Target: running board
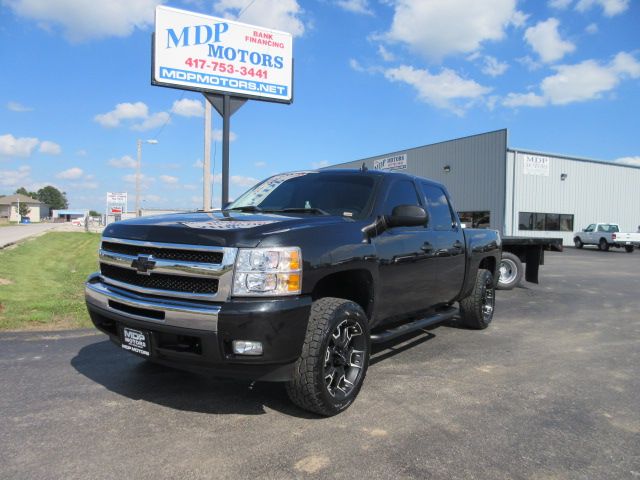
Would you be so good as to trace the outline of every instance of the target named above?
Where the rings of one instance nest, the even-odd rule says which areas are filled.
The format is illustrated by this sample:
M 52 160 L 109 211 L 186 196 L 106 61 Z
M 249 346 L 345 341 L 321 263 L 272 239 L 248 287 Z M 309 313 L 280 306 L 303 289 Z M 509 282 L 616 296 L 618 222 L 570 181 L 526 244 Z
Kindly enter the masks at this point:
M 372 343 L 381 343 L 389 341 L 405 334 L 419 330 L 435 324 L 443 322 L 452 319 L 459 311 L 457 308 L 451 307 L 435 313 L 427 317 L 409 322 L 387 330 L 372 334 L 370 337 Z

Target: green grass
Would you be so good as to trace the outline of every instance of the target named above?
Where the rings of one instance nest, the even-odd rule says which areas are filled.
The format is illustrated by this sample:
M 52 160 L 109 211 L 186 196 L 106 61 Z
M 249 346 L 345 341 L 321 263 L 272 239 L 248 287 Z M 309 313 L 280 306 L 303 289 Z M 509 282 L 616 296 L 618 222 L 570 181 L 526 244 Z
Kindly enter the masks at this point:
M 91 325 L 84 303 L 84 291 L 83 284 L 89 274 L 97 269 L 97 251 L 100 238 L 100 234 L 73 232 L 52 232 L 23 242 L 12 248 L 0 250 L 0 330 L 37 329 L 54 329 L 87 327 Z

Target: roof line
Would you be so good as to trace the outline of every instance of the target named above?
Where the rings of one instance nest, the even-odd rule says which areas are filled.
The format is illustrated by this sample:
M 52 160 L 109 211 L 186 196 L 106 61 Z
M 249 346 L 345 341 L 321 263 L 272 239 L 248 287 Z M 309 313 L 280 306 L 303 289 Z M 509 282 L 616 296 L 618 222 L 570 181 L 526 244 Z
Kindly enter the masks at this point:
M 406 152 L 432 146 L 458 141 L 475 137 L 480 136 L 492 134 L 504 131 L 508 137 L 508 129 L 506 128 L 496 130 L 474 134 L 446 140 L 414 147 L 403 149 L 396 150 L 391 152 L 371 156 L 343 162 L 331 165 L 330 167 L 334 167 L 351 163 L 358 161 L 365 161 L 370 159 L 384 156 L 393 155 L 403 152 Z
M 618 163 L 613 161 L 600 160 L 555 153 L 516 148 L 511 147 L 507 147 L 507 151 L 513 152 L 533 154 L 537 155 L 546 156 L 565 159 L 577 161 L 607 165 L 637 169 L 640 169 L 640 166 L 631 165 L 622 163 Z

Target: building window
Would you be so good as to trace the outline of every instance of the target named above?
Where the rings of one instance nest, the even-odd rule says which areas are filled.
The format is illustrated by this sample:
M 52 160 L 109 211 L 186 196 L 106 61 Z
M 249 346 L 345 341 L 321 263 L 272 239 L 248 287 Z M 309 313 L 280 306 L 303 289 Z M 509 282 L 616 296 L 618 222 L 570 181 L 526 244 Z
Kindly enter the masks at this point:
M 469 227 L 474 228 L 489 228 L 490 224 L 490 211 L 469 211 L 467 212 L 458 212 L 460 222 L 465 224 Z
M 531 212 L 519 212 L 519 230 L 546 231 L 565 231 L 572 232 L 574 223 L 574 215 L 568 214 L 545 213 Z

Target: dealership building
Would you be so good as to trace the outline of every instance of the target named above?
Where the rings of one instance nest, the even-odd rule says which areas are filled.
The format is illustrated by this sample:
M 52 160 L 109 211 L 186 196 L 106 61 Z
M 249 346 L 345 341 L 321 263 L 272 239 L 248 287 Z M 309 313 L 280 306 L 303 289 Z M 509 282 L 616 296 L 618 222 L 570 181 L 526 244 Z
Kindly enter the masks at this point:
M 504 129 L 399 151 L 337 165 L 331 168 L 360 168 L 364 161 L 368 168 L 403 172 L 441 182 L 447 187 L 463 223 L 470 227 L 495 229 L 507 236 L 562 237 L 565 245 L 573 244 L 573 232 L 596 222 L 618 223 L 622 231 L 636 232 L 640 225 L 640 167 L 516 148 L 508 146 L 508 131 Z

